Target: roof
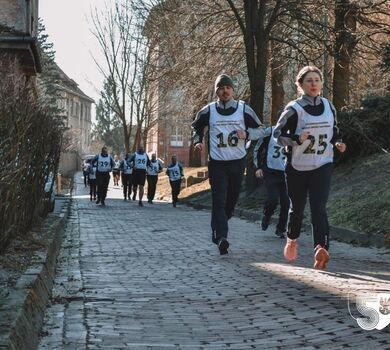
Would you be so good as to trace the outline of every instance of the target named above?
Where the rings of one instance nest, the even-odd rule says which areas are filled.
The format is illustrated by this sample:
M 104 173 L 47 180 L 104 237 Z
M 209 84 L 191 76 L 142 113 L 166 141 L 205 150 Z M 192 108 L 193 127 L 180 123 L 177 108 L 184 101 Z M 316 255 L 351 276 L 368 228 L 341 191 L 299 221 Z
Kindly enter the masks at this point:
M 56 64 L 56 68 L 59 74 L 60 78 L 60 89 L 69 91 L 70 92 L 92 103 L 95 103 L 95 101 L 84 93 L 78 86 L 78 84 L 72 79 Z

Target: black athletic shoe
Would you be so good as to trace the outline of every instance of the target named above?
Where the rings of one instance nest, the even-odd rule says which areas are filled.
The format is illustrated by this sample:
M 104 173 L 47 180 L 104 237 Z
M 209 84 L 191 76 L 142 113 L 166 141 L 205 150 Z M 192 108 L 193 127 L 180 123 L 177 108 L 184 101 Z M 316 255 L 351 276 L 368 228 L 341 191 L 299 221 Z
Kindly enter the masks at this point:
M 97 201 L 96 199 L 96 204 L 99 204 L 100 202 L 99 198 Z
M 138 201 L 140 202 L 138 203 L 140 207 L 143 207 L 143 205 L 142 201 Z
M 280 238 L 285 238 L 285 234 L 283 233 L 286 231 L 283 231 L 278 228 L 276 228 L 275 235 L 279 237 Z
M 101 206 L 105 206 L 105 202 L 104 199 L 101 203 Z
M 220 253 L 220 255 L 223 255 L 228 254 L 229 243 L 225 238 L 221 238 L 219 242 L 218 246 Z
M 136 199 L 136 195 L 133 195 L 132 200 L 135 201 Z
M 270 217 L 264 216 L 263 216 L 261 224 L 261 227 L 263 231 L 267 230 L 268 227 L 270 222 Z
M 125 196 L 124 201 L 127 201 L 127 198 Z

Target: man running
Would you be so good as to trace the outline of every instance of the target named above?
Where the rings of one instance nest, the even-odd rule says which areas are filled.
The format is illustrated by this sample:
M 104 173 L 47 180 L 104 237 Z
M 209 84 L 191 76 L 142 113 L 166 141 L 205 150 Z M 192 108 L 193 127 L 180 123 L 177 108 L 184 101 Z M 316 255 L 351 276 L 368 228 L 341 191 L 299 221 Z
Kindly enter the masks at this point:
M 122 181 L 123 189 L 124 201 L 129 200 L 131 199 L 132 185 L 132 181 L 133 165 L 130 161 L 130 155 L 129 152 L 121 162 L 120 165 L 120 169 L 122 173 Z
M 157 160 L 156 155 L 154 152 L 151 159 L 150 164 L 147 168 L 147 176 L 148 190 L 147 197 L 148 199 L 148 203 L 153 204 L 153 201 L 155 196 L 157 183 L 158 181 L 158 173 L 160 173 L 163 169 L 161 164 L 159 160 Z
M 134 155 L 131 157 L 130 162 L 134 164 L 132 177 L 133 183 L 133 190 L 135 194 L 139 186 L 139 206 L 142 207 L 143 205 L 142 200 L 144 192 L 144 187 L 146 179 L 146 170 L 149 165 L 150 167 L 150 161 L 148 155 L 144 151 L 144 146 L 140 145 Z
M 290 204 L 284 175 L 286 159 L 285 149 L 278 144 L 276 140 L 272 135 L 273 131 L 272 126 L 265 129 L 264 134 L 258 141 L 254 150 L 253 158 L 254 164 L 256 170 L 255 175 L 259 178 L 264 178 L 264 181 L 267 193 L 267 198 L 264 206 L 263 215 L 261 226 L 264 231 L 268 228 L 272 216 L 279 202 L 280 202 L 279 220 L 276 228 L 275 235 L 281 238 L 285 238 L 284 234 L 286 230 L 287 224 L 289 205 Z
M 184 177 L 183 169 L 181 165 L 177 160 L 177 156 L 172 156 L 171 160 L 171 164 L 168 167 L 166 173 L 169 177 L 170 184 L 171 186 L 173 207 L 176 207 L 178 200 L 178 195 L 180 194 L 181 186 L 181 181 L 182 177 Z
M 192 125 L 194 132 L 194 148 L 201 151 L 205 148 L 203 144 L 204 130 L 208 126 L 209 161 L 208 166 L 212 197 L 212 216 L 211 220 L 212 240 L 218 247 L 221 255 L 227 254 L 229 245 L 227 238 L 228 232 L 228 221 L 232 216 L 240 192 L 241 184 L 246 164 L 246 139 L 258 139 L 262 131 L 262 125 L 255 112 L 246 104 L 242 101 L 237 101 L 233 98 L 234 90 L 233 81 L 229 76 L 222 74 L 215 79 L 215 92 L 218 97 L 217 101 L 209 104 L 199 111 Z
M 110 173 L 114 165 L 114 162 L 112 156 L 108 154 L 107 146 L 103 146 L 100 154 L 96 155 L 92 162 L 97 161 L 97 170 L 96 174 L 98 190 L 98 197 L 96 203 L 97 204 L 101 203 L 102 206 L 105 206 L 105 201 L 108 187 L 110 179 Z

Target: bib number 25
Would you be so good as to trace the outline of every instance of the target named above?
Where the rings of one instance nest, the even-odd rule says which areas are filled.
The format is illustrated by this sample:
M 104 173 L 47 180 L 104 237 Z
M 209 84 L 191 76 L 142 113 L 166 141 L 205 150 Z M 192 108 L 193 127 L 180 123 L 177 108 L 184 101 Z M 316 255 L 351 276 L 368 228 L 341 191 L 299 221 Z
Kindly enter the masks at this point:
M 311 135 L 308 136 L 308 139 L 310 142 L 306 149 L 305 149 L 303 153 L 306 154 L 315 154 L 320 155 L 324 153 L 327 147 L 327 141 L 326 143 L 327 135 L 328 134 L 320 134 L 318 137 L 318 144 L 316 148 L 316 140 L 315 136 Z
M 236 131 L 232 131 L 228 136 L 227 139 L 227 144 L 225 143 L 224 136 L 226 136 L 222 133 L 217 134 L 216 137 L 219 139 L 218 148 L 224 148 L 228 146 L 232 147 L 236 147 L 238 144 L 239 139 Z

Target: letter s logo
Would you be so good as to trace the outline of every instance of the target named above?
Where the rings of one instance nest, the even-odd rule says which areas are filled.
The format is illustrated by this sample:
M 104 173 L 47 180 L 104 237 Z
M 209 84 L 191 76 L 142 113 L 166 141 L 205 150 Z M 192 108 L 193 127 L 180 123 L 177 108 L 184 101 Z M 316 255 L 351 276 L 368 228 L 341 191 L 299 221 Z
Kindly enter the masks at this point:
M 379 322 L 379 315 L 377 311 L 373 308 L 366 305 L 367 301 L 367 299 L 361 297 L 357 297 L 356 300 L 356 305 L 357 309 L 361 315 L 365 316 L 364 318 L 358 317 L 356 320 L 358 324 L 362 329 L 367 330 L 371 330 L 375 329 Z

